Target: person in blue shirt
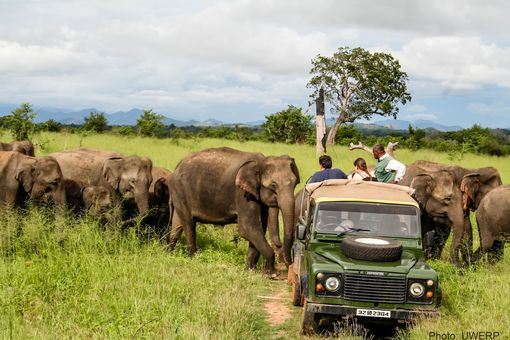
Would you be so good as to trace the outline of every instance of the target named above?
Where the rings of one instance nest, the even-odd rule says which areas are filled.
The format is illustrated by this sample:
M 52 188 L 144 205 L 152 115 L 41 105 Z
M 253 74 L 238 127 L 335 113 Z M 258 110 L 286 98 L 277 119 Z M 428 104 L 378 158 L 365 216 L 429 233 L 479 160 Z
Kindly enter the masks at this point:
M 308 183 L 320 182 L 329 179 L 347 179 L 346 174 L 341 170 L 337 168 L 332 169 L 332 161 L 330 156 L 326 155 L 322 155 L 319 159 L 320 171 L 316 172 L 311 178 Z

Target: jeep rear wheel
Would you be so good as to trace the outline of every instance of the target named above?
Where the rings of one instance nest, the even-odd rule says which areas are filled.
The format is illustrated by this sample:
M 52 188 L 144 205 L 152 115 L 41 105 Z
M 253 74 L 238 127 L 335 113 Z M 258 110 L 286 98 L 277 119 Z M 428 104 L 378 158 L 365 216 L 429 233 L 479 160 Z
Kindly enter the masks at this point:
M 400 259 L 402 252 L 402 246 L 400 242 L 394 240 L 372 237 L 350 237 L 344 239 L 341 244 L 341 251 L 348 257 L 359 260 L 382 262 L 391 262 Z

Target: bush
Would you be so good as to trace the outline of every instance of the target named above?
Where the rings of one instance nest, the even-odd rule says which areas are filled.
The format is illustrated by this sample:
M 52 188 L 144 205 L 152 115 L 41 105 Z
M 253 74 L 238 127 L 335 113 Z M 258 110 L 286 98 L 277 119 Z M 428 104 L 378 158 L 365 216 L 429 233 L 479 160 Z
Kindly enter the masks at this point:
M 312 116 L 304 114 L 301 108 L 295 107 L 289 104 L 288 109 L 266 116 L 266 122 L 263 123 L 262 127 L 265 131 L 267 139 L 272 142 L 299 143 L 303 143 L 307 141 L 308 137 L 313 131 L 313 127 L 311 122 Z
M 162 133 L 164 126 L 163 122 L 164 116 L 160 114 L 153 112 L 151 108 L 150 110 L 144 110 L 143 114 L 139 118 L 137 121 L 137 128 L 140 135 L 149 137 L 151 136 L 156 137 L 160 137 Z
M 101 133 L 108 129 L 108 122 L 106 118 L 104 113 L 100 112 L 90 112 L 88 118 L 87 116 L 84 120 L 85 122 L 82 128 L 86 131 L 91 131 L 99 133 Z

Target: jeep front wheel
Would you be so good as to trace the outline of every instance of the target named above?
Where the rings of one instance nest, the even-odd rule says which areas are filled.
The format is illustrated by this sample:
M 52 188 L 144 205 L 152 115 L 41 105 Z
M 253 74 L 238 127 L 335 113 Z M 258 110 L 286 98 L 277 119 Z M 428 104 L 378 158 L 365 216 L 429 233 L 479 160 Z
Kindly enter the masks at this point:
M 305 335 L 312 335 L 317 333 L 319 329 L 319 324 L 321 316 L 320 314 L 314 312 L 308 311 L 307 310 L 307 301 L 304 302 L 302 317 L 301 322 L 301 333 Z
M 341 251 L 348 257 L 359 260 L 382 262 L 392 262 L 400 259 L 402 254 L 402 246 L 400 242 L 394 240 L 372 237 L 351 237 L 343 239 L 341 246 Z

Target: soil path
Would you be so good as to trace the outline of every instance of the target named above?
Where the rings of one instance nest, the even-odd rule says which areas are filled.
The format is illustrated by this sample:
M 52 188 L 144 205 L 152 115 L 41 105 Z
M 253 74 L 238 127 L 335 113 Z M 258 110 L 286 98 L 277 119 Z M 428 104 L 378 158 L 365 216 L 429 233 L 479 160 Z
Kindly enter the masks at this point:
M 270 296 L 261 297 L 267 301 L 264 304 L 264 308 L 266 312 L 269 323 L 273 326 L 277 326 L 281 325 L 291 318 L 291 314 L 290 309 L 288 303 L 290 299 L 289 293 L 285 290 L 279 289 L 273 292 Z

